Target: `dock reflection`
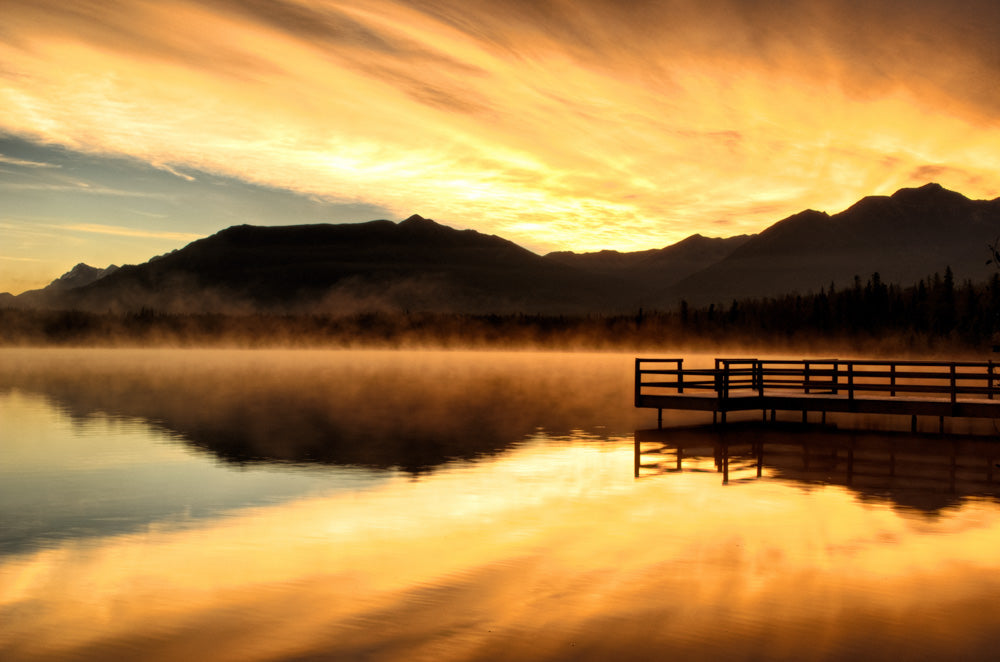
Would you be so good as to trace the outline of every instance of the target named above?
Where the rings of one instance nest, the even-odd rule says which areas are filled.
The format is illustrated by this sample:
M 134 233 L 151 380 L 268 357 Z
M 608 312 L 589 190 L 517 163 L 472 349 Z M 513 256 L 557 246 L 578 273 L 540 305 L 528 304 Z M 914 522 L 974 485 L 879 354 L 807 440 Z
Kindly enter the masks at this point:
M 1000 500 L 1000 443 L 993 437 L 921 435 L 898 432 L 842 430 L 829 426 L 763 424 L 755 422 L 713 426 L 696 426 L 635 431 L 635 477 L 640 478 L 679 472 L 718 472 L 724 485 L 759 480 L 793 481 L 808 488 L 834 484 L 849 488 L 863 500 L 888 501 L 895 505 L 930 513 L 959 504 L 963 499 L 976 497 Z

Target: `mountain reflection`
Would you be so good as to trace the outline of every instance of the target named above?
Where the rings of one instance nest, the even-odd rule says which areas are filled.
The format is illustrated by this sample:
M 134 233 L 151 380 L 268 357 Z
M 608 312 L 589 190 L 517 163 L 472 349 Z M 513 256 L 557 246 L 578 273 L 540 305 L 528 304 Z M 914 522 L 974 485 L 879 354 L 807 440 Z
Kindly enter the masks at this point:
M 94 350 L 74 351 L 23 352 L 0 365 L 0 390 L 18 389 L 45 395 L 77 421 L 98 414 L 137 419 L 175 434 L 191 445 L 230 463 L 310 463 L 395 468 L 417 474 L 453 459 L 472 459 L 502 451 L 540 428 L 558 435 L 587 424 L 613 425 L 621 431 L 633 429 L 635 412 L 630 409 L 630 361 L 612 354 L 592 356 L 489 352 L 239 352 Z
M 992 439 L 984 436 L 916 435 L 902 432 L 841 430 L 834 427 L 749 423 L 739 423 L 720 426 L 698 426 L 635 431 L 635 468 L 637 477 L 685 471 L 718 471 L 725 484 L 761 478 L 792 481 L 808 489 L 831 484 L 849 488 L 861 501 L 888 502 L 900 509 L 932 514 L 959 505 L 965 498 L 976 497 L 1000 501 L 1000 446 Z

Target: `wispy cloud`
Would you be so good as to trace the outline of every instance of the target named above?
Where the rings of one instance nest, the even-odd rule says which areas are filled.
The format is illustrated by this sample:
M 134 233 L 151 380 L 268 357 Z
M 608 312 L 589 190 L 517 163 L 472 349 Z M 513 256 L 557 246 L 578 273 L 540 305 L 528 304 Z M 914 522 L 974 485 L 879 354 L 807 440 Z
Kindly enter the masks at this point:
M 889 193 L 924 174 L 976 198 L 1000 196 L 1000 86 L 985 84 L 1000 77 L 993 26 L 1000 22 L 1000 5 L 990 0 L 965 0 L 960 8 L 928 0 L 803 0 L 775 3 L 734 0 L 672 0 L 650 3 L 460 0 L 302 0 L 190 2 L 7 0 L 0 65 L 0 129 L 89 153 L 129 155 L 186 179 L 194 169 L 311 195 L 375 204 L 400 216 L 415 212 L 454 224 L 502 234 L 537 250 L 653 247 L 667 245 L 725 218 L 727 232 L 751 232 L 806 207 L 835 212 L 868 193 Z M 109 195 L 147 195 L 107 188 L 88 191 Z M 52 193 L 82 192 L 72 186 Z
M 110 196 L 133 198 L 168 199 L 168 194 L 156 192 L 116 188 L 92 184 L 80 181 L 67 184 L 63 183 L 13 182 L 0 182 L 0 188 L 12 191 L 38 191 L 56 193 L 65 193 Z
M 204 237 L 200 234 L 162 231 L 157 231 L 98 224 L 77 223 L 53 226 L 55 229 L 76 232 L 140 238 L 176 240 L 183 241 L 192 241 Z
M 194 176 L 184 173 L 169 165 L 165 164 L 153 164 L 158 168 L 186 181 L 191 182 L 197 181 Z
M 60 164 L 45 163 L 11 157 L 0 154 L 0 164 L 4 164 L 32 168 L 60 168 Z
M 18 256 L 0 255 L 0 260 L 19 262 L 41 262 L 42 260 L 35 258 L 30 257 Z

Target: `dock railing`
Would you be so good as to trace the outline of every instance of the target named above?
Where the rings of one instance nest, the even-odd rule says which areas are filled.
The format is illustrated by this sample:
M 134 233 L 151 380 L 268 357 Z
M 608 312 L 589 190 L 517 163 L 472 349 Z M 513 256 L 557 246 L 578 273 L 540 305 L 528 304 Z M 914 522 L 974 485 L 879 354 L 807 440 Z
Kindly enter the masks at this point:
M 956 402 L 961 399 L 993 399 L 998 392 L 997 365 L 993 362 L 945 362 L 927 361 L 814 359 L 792 360 L 743 358 L 716 358 L 713 368 L 685 369 L 681 358 L 636 358 L 635 363 L 635 402 L 638 407 L 644 394 L 689 394 L 705 396 L 712 392 L 721 400 L 744 396 L 763 396 L 765 392 L 795 395 L 839 396 L 852 400 L 856 398 L 916 397 Z

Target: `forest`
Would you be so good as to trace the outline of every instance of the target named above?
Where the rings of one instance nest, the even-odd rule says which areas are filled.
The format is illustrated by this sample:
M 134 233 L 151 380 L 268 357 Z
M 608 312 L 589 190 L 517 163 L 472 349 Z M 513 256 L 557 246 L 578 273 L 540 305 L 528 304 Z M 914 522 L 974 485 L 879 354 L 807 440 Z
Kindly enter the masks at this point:
M 833 283 L 816 293 L 741 300 L 696 307 L 684 301 L 673 311 L 639 309 L 628 315 L 572 315 L 431 313 L 417 312 L 296 315 L 262 314 L 237 315 L 163 313 L 149 308 L 125 314 L 61 310 L 0 309 L 0 344 L 7 346 L 187 346 L 378 348 L 446 347 L 645 351 L 740 349 L 762 351 L 794 351 L 814 353 L 859 352 L 886 355 L 913 355 L 992 352 L 1000 339 L 1000 274 L 983 284 L 956 283 L 950 268 L 906 287 L 883 282 L 878 272 L 838 289 Z

